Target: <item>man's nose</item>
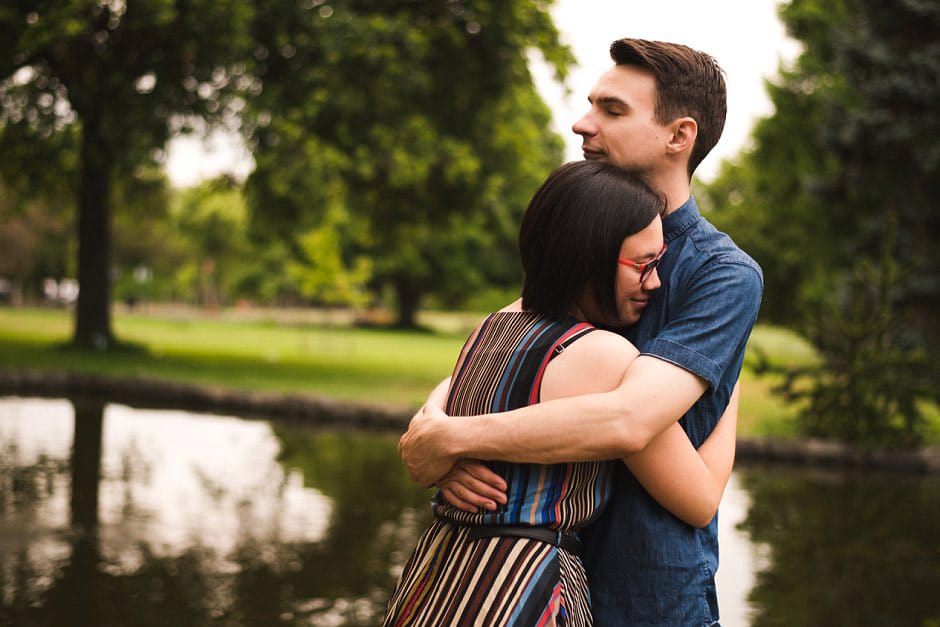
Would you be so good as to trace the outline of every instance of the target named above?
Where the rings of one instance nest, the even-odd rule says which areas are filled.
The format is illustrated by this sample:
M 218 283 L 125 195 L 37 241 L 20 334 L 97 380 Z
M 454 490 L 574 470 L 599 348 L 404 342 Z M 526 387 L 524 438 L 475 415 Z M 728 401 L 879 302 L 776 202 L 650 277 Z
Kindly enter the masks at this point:
M 596 132 L 596 126 L 593 122 L 593 117 L 590 111 L 588 111 L 572 125 L 572 131 L 576 134 L 584 136 L 593 136 Z

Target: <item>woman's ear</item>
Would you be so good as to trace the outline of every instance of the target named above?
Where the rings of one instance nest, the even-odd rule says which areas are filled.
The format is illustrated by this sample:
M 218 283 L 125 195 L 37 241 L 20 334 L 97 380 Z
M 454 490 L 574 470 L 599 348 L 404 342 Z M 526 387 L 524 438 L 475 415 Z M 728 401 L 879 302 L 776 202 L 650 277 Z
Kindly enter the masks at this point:
M 676 154 L 686 151 L 690 153 L 694 145 L 697 134 L 697 123 L 692 117 L 683 117 L 675 120 L 671 125 L 672 135 L 667 145 L 667 150 L 669 153 Z

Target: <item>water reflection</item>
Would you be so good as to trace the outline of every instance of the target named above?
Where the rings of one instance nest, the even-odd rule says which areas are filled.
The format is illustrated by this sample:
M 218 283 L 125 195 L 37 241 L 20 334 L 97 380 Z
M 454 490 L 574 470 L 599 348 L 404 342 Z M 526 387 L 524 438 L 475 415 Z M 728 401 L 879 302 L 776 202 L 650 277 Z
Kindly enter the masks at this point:
M 374 624 L 405 555 L 424 520 L 418 520 L 430 495 L 406 482 L 390 435 L 316 432 L 230 418 L 161 411 L 146 411 L 102 403 L 7 399 L 0 406 L 0 624 L 168 625 Z
M 770 468 L 753 468 L 741 474 L 743 487 L 749 493 L 753 504 L 741 526 L 755 544 L 765 547 L 771 563 L 759 572 L 749 598 L 758 610 L 751 621 L 754 626 L 787 625 L 924 625 L 940 625 L 940 499 L 940 481 L 934 478 L 868 473 L 845 473 L 787 469 L 786 473 Z
M 395 453 L 396 435 L 333 430 L 319 431 L 284 424 L 170 411 L 148 411 L 90 401 L 0 399 L 0 625 L 373 625 L 379 622 L 388 592 L 427 518 L 428 493 L 409 484 Z M 723 555 L 718 581 L 724 625 L 928 625 L 940 620 L 935 590 L 940 589 L 940 483 L 936 478 L 810 472 L 787 468 L 738 467 L 723 501 L 719 529 Z

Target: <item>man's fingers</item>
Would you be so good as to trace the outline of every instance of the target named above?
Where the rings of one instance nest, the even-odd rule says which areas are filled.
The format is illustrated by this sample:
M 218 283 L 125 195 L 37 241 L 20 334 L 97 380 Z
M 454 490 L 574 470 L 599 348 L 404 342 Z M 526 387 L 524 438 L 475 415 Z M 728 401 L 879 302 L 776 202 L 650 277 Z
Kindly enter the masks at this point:
M 417 484 L 424 488 L 430 488 L 435 486 L 435 482 L 434 479 L 428 479 L 426 474 L 425 474 L 419 469 L 408 466 L 408 472 L 409 478 L 412 482 Z
M 433 412 L 446 417 L 441 411 L 425 406 L 414 415 L 405 433 L 400 437 L 397 448 L 399 456 L 407 468 L 410 480 L 424 487 L 431 487 L 452 468 L 456 461 L 454 457 L 447 455 L 442 444 L 448 442 L 446 434 L 440 434 L 442 422 L 428 415 Z
M 405 454 L 402 459 L 407 469 L 409 479 L 413 482 L 425 488 L 430 488 L 440 483 L 440 478 L 445 477 L 454 461 L 444 461 L 433 464 L 423 463 L 419 463 L 419 460 L 412 460 Z

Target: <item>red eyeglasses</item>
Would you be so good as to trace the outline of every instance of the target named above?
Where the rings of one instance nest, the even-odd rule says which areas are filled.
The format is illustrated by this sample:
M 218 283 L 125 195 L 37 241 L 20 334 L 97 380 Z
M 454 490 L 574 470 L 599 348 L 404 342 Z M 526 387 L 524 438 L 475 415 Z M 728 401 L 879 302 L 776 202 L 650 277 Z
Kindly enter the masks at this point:
M 640 284 L 646 281 L 661 261 L 668 247 L 664 242 L 663 247 L 658 255 L 649 261 L 642 263 L 630 260 L 626 260 L 621 258 L 617 261 L 622 265 L 632 267 L 640 272 Z

